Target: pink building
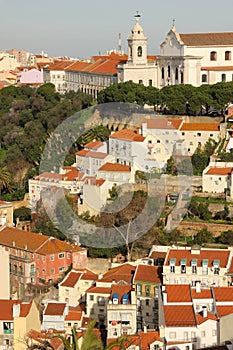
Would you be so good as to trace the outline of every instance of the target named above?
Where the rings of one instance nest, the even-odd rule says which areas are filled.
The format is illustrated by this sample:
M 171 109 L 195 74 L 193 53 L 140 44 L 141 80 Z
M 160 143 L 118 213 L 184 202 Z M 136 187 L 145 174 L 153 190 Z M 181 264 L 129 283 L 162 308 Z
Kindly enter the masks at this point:
M 20 79 L 20 84 L 42 84 L 44 83 L 43 74 L 43 70 L 40 71 L 40 70 L 33 68 L 33 69 L 22 71 Z

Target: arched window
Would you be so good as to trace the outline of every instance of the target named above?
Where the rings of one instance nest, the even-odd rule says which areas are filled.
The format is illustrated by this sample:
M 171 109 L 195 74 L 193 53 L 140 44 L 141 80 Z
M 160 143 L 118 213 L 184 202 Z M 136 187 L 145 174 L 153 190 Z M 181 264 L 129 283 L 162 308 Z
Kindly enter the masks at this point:
M 130 45 L 129 49 L 130 53 L 130 58 L 132 58 L 132 47 Z
M 205 83 L 207 82 L 207 75 L 206 74 L 202 74 L 202 82 Z
M 138 46 L 138 51 L 137 49 L 138 55 L 138 57 L 141 57 L 142 55 L 142 47 L 140 46 Z
M 231 51 L 225 51 L 225 60 L 231 60 Z
M 217 59 L 217 52 L 213 51 L 211 52 L 210 53 L 210 60 L 212 61 L 216 61 Z
M 168 70 L 168 77 L 169 79 L 171 75 L 171 71 L 170 66 L 169 64 L 167 68 Z
M 222 74 L 222 82 L 226 82 L 226 74 Z
M 178 68 L 176 66 L 175 73 L 175 80 L 178 80 Z
M 162 79 L 164 79 L 164 67 L 162 67 L 161 72 Z
M 183 72 L 181 70 L 180 75 L 181 79 L 180 83 L 183 84 Z

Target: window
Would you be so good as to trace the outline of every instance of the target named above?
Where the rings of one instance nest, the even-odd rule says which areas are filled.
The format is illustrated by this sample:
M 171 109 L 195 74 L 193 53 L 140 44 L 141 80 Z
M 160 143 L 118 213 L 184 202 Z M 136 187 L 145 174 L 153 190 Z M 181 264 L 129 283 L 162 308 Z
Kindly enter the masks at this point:
M 63 267 L 59 267 L 59 272 L 60 272 L 64 271 L 64 267 L 62 266 Z
M 192 274 L 197 274 L 197 266 L 196 265 L 192 265 Z
M 206 83 L 207 81 L 207 75 L 206 74 L 202 74 L 202 83 Z
M 186 264 L 187 260 L 185 259 L 181 259 L 180 264 L 181 269 L 181 273 L 186 273 Z
M 169 64 L 167 68 L 168 72 L 168 78 L 172 77 L 171 76 L 171 71 L 170 66 Z
M 162 66 L 161 73 L 162 80 L 164 80 L 164 66 L 163 68 Z
M 201 331 L 201 337 L 205 337 L 206 336 L 206 332 L 205 331 Z
M 146 299 L 146 306 L 149 306 L 149 299 Z
M 172 258 L 171 260 L 170 258 L 170 271 L 171 273 L 175 273 L 175 270 L 176 258 Z
M 184 332 L 184 340 L 187 340 L 188 338 L 188 332 Z
M 152 86 L 153 82 L 152 79 L 149 79 L 149 84 L 147 85 Z
M 47 274 L 46 273 L 45 269 L 43 269 L 42 272 L 43 275 Z
M 50 255 L 50 260 L 53 261 L 54 261 L 54 255 Z
M 185 132 L 182 132 L 182 136 L 185 136 Z
M 159 350 L 159 345 L 157 344 L 154 345 L 154 350 Z
M 207 275 L 208 273 L 208 259 L 203 259 L 202 262 L 202 273 Z
M 52 276 L 55 272 L 55 269 L 53 268 L 50 269 L 50 273 Z
M 178 68 L 176 66 L 175 73 L 175 80 L 178 80 Z
M 90 295 L 89 300 L 92 301 L 94 300 L 94 295 Z
M 143 84 L 143 80 L 139 80 L 139 84 Z
M 225 54 L 225 60 L 231 60 L 231 52 L 230 51 L 226 51 Z
M 141 295 L 142 289 L 142 285 L 138 284 L 137 283 L 136 288 L 137 295 Z
M 68 326 L 70 327 L 71 326 L 71 322 L 68 322 Z
M 138 46 L 138 50 L 137 51 L 138 57 L 142 57 L 142 46 Z
M 169 338 L 172 339 L 176 339 L 176 332 L 169 332 Z
M 212 336 L 216 336 L 217 334 L 216 330 L 214 328 L 212 331 Z
M 199 131 L 197 134 L 198 137 L 201 137 L 201 133 Z
M 60 259 L 64 258 L 65 254 L 63 253 L 59 253 L 58 258 Z
M 226 82 L 226 74 L 222 74 L 221 78 L 222 80 L 222 82 Z
M 145 288 L 146 296 L 150 296 L 150 285 L 146 285 Z
M 183 84 L 183 72 L 180 72 L 181 80 L 181 84 Z
M 46 258 L 45 256 L 42 256 L 42 260 L 43 262 L 47 259 Z
M 193 341 L 196 337 L 196 332 L 191 332 L 191 338 Z
M 217 59 L 217 52 L 213 51 L 211 52 L 210 53 L 210 61 L 216 61 Z

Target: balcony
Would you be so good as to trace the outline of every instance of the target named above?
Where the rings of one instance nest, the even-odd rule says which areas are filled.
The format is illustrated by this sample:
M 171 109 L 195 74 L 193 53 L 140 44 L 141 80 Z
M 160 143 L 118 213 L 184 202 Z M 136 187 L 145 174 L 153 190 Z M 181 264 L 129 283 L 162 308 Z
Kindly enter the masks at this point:
M 4 334 L 13 334 L 13 330 L 11 329 L 4 329 Z

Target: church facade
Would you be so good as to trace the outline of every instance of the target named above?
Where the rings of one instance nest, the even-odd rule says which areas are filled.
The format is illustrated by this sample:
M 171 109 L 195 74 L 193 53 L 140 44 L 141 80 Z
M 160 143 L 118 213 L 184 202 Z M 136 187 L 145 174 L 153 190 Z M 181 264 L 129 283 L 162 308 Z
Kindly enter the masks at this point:
M 118 82 L 132 81 L 136 83 L 141 83 L 147 86 L 149 85 L 161 88 L 167 85 L 186 84 L 191 84 L 194 86 L 199 86 L 203 84 L 213 84 L 220 82 L 233 81 L 233 32 L 211 33 L 203 33 L 181 34 L 177 32 L 174 24 L 166 36 L 165 40 L 160 46 L 160 55 L 152 57 L 147 56 L 147 39 L 139 22 L 139 16 L 136 16 L 136 22 L 128 38 L 128 59 L 125 63 L 123 62 L 118 65 Z

